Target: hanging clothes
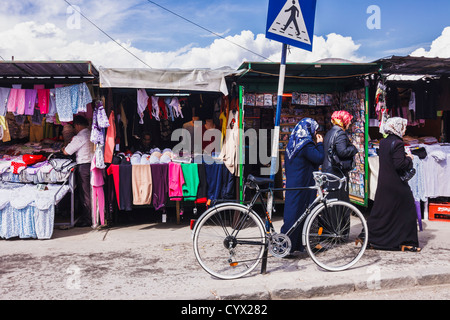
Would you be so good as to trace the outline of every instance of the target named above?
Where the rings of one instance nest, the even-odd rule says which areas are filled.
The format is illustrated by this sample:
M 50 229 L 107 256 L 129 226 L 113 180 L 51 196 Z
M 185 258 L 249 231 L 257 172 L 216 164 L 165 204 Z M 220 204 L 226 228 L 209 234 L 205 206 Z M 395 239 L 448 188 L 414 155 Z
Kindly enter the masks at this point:
M 207 201 L 207 196 L 208 188 L 206 172 L 205 164 L 201 163 L 203 164 L 198 164 L 198 176 L 199 182 L 197 194 L 196 198 L 195 203 L 199 204 L 200 203 L 206 203 Z
M 33 115 L 36 103 L 37 97 L 37 90 L 35 89 L 25 89 L 25 105 L 24 114 L 27 115 Z
M 2 140 L 3 142 L 7 142 L 11 141 L 11 137 L 9 131 L 8 123 L 5 116 L 0 116 L 0 126 L 2 129 Z
M 183 200 L 183 191 L 182 186 L 183 186 L 185 182 L 183 172 L 181 166 L 181 164 L 172 162 L 170 162 L 169 165 L 169 199 L 173 201 L 179 201 Z
M 152 108 L 151 113 L 152 117 L 159 121 L 160 119 L 159 114 L 160 116 L 160 111 L 158 102 L 159 98 L 154 96 L 151 97 L 152 104 Z
M 105 143 L 105 153 L 104 160 L 105 158 L 105 163 L 112 163 L 112 160 L 114 152 L 116 136 L 116 131 L 115 120 L 114 111 L 111 111 L 109 118 L 109 126 L 107 130 L 106 138 Z
M 130 162 L 125 158 L 119 166 L 119 177 L 120 181 L 119 190 L 120 194 L 118 195 L 120 202 L 120 206 L 121 210 L 128 211 L 132 211 L 132 204 L 133 200 L 132 193 L 132 166 Z
M 73 121 L 72 101 L 71 88 L 72 87 L 61 87 L 55 89 L 56 103 L 56 111 L 58 114 L 59 120 L 62 122 L 69 122 Z
M 169 164 L 152 164 L 151 167 L 152 180 L 153 184 L 152 196 L 152 200 L 155 210 L 161 210 L 165 211 L 165 207 L 167 199 L 168 191 L 168 176 Z
M 38 106 L 41 113 L 42 114 L 47 114 L 49 111 L 50 90 L 51 89 L 39 89 L 37 90 L 38 102 Z
M 222 149 L 220 157 L 222 158 L 224 163 L 229 171 L 236 176 L 240 176 L 239 167 L 239 113 L 235 110 L 231 110 L 228 117 L 227 130 L 224 145 Z
M 145 89 L 138 89 L 137 92 L 137 112 L 140 118 L 139 124 L 144 124 L 144 119 L 143 121 L 144 116 L 144 112 L 148 105 L 149 96 L 148 95 Z
M 222 188 L 222 184 L 223 170 L 226 167 L 221 163 L 217 163 L 215 162 L 211 164 L 205 164 L 205 168 L 207 181 L 207 191 L 208 205 L 212 201 L 220 199 L 221 195 Z
M 0 116 L 5 116 L 7 111 L 7 104 L 11 89 L 9 88 L 0 88 Z
M 91 175 L 92 197 L 92 222 L 94 227 L 98 225 L 97 207 L 99 212 L 101 226 L 105 224 L 105 197 L 103 188 L 104 184 L 103 174 L 103 170 L 98 168 L 96 162 L 96 157 L 94 156 L 91 162 Z
M 133 201 L 133 205 L 151 205 L 152 189 L 152 178 L 151 169 L 150 165 L 133 164 L 132 167 L 132 179 Z
M 120 193 L 120 189 L 119 187 L 120 183 L 119 168 L 119 164 L 112 164 L 108 167 L 107 172 L 107 174 L 113 176 L 114 188 L 115 193 L 116 197 L 117 203 L 119 210 L 121 210 L 120 201 L 120 197 L 119 199 Z
M 182 187 L 183 193 L 183 201 L 195 201 L 197 197 L 197 193 L 199 184 L 198 169 L 198 165 L 195 163 L 187 164 L 181 163 L 181 166 L 185 182 Z

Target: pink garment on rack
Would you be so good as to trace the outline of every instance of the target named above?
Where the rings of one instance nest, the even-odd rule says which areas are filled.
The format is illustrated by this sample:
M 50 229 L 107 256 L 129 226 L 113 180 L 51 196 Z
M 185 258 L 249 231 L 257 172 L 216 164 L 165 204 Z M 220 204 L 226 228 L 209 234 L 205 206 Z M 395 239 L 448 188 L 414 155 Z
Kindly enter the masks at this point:
M 100 218 L 100 224 L 103 225 L 105 224 L 104 214 L 105 210 L 105 200 L 103 187 L 97 187 L 93 186 L 92 189 L 92 220 L 93 226 L 97 226 L 98 224 L 97 207 L 98 205 L 98 209 Z
M 50 91 L 50 89 L 39 89 L 37 90 L 38 100 L 38 106 L 41 114 L 47 114 L 49 111 Z
M 16 89 L 12 88 L 10 92 L 9 99 L 8 97 L 7 110 L 9 112 L 15 112 L 17 108 L 17 98 L 19 90 L 20 89 Z
M 181 164 L 172 162 L 171 162 L 169 164 L 169 199 L 173 201 L 179 201 L 183 200 L 183 194 L 182 187 L 185 181 L 181 167 Z
M 26 90 L 24 89 L 18 89 L 16 101 L 16 108 L 15 112 L 19 115 L 23 115 L 25 112 L 26 94 Z
M 91 169 L 90 167 L 91 173 L 91 185 L 96 187 L 100 187 L 104 185 L 103 170 L 104 169 L 97 168 L 96 163 L 96 156 L 94 155 L 92 160 L 91 163 Z

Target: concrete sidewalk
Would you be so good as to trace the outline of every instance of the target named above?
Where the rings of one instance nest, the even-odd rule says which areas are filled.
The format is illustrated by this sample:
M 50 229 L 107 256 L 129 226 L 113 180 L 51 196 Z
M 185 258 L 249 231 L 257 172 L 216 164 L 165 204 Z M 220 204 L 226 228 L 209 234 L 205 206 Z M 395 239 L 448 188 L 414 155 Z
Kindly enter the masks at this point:
M 234 300 L 305 299 L 347 293 L 357 290 L 372 290 L 421 286 L 450 283 L 450 223 L 424 221 L 424 231 L 418 234 L 423 251 L 419 253 L 368 250 L 356 266 L 349 270 L 337 273 L 326 272 L 318 268 L 305 252 L 292 260 L 269 257 L 266 274 L 260 274 L 260 268 L 246 278 L 229 281 L 215 279 L 201 269 L 193 254 L 191 234 L 187 220 L 180 225 L 172 223 L 160 223 L 123 226 L 100 230 L 93 230 L 89 228 L 77 228 L 66 230 L 55 229 L 52 240 L 0 240 L 1 265 L 0 270 L 0 299 L 64 300 L 69 299 L 108 300 L 112 299 L 127 300 L 141 299 L 150 300 L 210 300 L 219 299 Z M 277 218 L 274 223 L 277 230 L 281 228 L 282 218 Z

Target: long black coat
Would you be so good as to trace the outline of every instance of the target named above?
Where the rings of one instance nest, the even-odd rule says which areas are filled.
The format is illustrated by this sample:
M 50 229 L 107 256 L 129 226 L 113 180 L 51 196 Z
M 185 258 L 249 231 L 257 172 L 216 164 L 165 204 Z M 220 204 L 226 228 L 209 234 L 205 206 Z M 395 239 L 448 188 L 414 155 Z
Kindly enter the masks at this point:
M 343 172 L 339 169 L 332 166 L 330 156 L 328 151 L 333 141 L 333 137 L 337 134 L 336 138 L 334 142 L 336 153 L 341 161 L 350 160 L 358 153 L 358 149 L 352 144 L 344 130 L 338 126 L 335 125 L 326 135 L 324 139 L 324 146 L 325 158 L 321 169 L 325 172 L 330 173 L 342 178 L 342 177 L 346 176 L 348 181 L 348 172 Z M 336 198 L 345 201 L 349 202 L 349 192 L 348 185 L 346 189 L 342 188 L 340 191 L 331 192 L 328 196 L 329 199 Z M 329 187 L 335 187 L 333 184 Z
M 408 183 L 401 180 L 398 172 L 411 169 L 414 165 L 410 157 L 406 157 L 403 140 L 394 135 L 390 135 L 380 142 L 379 155 L 380 164 L 378 182 L 373 208 L 368 219 L 369 239 L 370 244 L 376 248 L 391 250 L 399 249 L 401 245 L 418 246 L 417 217 L 416 209 L 413 195 Z

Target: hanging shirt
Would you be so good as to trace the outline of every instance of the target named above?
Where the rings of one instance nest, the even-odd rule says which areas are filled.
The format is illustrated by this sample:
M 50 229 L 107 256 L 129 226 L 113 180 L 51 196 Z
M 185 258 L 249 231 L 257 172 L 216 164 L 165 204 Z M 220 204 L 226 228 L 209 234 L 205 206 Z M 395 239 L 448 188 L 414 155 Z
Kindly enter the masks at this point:
M 60 122 L 69 122 L 73 121 L 72 98 L 72 88 L 70 87 L 61 87 L 55 89 L 56 101 L 56 110 L 58 114 Z
M 7 111 L 7 104 L 11 89 L 9 88 L 0 88 L 0 116 L 5 116 Z
M 148 105 L 149 96 L 148 95 L 145 89 L 138 89 L 137 92 L 137 112 L 140 118 L 140 119 L 139 123 L 142 124 L 145 122 L 143 120 L 144 116 L 144 112 Z
M 38 106 L 41 113 L 42 114 L 47 114 L 49 111 L 50 90 L 51 89 L 38 89 L 37 92 L 38 102 Z
M 14 89 L 14 88 L 10 90 L 9 98 L 7 104 L 7 111 L 10 112 L 15 112 L 17 108 L 16 103 L 17 105 L 17 97 L 19 89 Z
M 25 89 L 25 105 L 24 114 L 27 115 L 33 115 L 37 97 L 37 90 L 33 89 Z
M 93 102 L 93 100 L 89 89 L 86 83 L 82 83 L 78 85 L 77 84 L 78 93 L 77 102 L 76 109 L 77 107 L 77 112 L 87 112 L 87 105 Z

